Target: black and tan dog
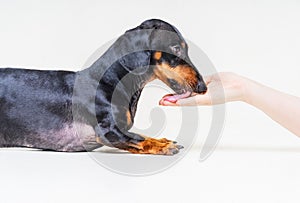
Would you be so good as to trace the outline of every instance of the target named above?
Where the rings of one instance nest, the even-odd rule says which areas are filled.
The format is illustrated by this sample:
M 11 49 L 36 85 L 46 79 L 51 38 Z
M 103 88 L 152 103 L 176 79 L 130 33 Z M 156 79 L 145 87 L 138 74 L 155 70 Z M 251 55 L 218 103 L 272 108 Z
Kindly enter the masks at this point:
M 160 154 L 171 155 L 177 153 L 182 147 L 175 142 L 165 139 L 155 139 L 127 131 L 132 127 L 138 100 L 142 90 L 146 83 L 154 79 L 160 79 L 175 91 L 175 95 L 169 97 L 170 101 L 176 99 L 190 96 L 191 92 L 202 93 L 206 92 L 206 86 L 201 76 L 192 64 L 188 56 L 188 47 L 184 39 L 175 27 L 161 20 L 153 19 L 144 22 L 139 26 L 128 31 L 115 42 L 91 67 L 79 72 L 61 71 L 47 71 L 7 68 L 0 69 L 0 147 L 27 147 L 48 150 L 72 152 L 93 150 L 104 145 L 121 149 L 134 153 L 149 154 Z M 89 90 L 88 86 L 81 89 L 81 93 L 74 87 L 79 84 L 75 81 L 79 78 L 82 84 L 91 83 L 90 87 L 95 87 L 95 92 Z M 173 37 L 166 36 L 163 31 L 173 33 Z M 130 80 L 121 81 L 124 77 L 129 75 Z M 121 51 L 129 47 L 130 53 Z M 113 99 L 113 93 L 117 95 L 119 99 Z M 77 118 L 73 119 L 76 113 Z

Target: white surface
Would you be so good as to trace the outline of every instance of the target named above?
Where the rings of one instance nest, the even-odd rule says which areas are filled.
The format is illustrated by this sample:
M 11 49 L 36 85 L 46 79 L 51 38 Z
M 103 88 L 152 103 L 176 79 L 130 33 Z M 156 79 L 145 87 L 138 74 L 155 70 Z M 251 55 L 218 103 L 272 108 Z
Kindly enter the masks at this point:
M 85 154 L 67 154 L 43 152 L 20 152 L 14 151 L 2 152 L 0 158 L 1 164 L 1 202 L 98 202 L 217 202 L 293 202 L 299 202 L 299 171 L 300 153 L 277 150 L 217 150 L 209 159 L 202 163 L 198 163 L 198 149 L 196 149 L 175 166 L 162 173 L 146 177 L 129 177 L 118 175 L 100 167 Z
M 79 70 L 93 52 L 104 43 L 122 34 L 126 30 L 137 25 L 146 19 L 155 17 L 164 19 L 175 25 L 185 37 L 197 44 L 209 57 L 219 71 L 231 71 L 236 72 L 280 90 L 300 96 L 299 74 L 300 16 L 300 3 L 296 1 L 232 1 L 155 1 L 88 1 L 81 1 L 0 1 L 0 66 Z M 86 154 L 68 154 L 32 151 L 24 151 L 17 149 L 0 151 L 0 191 L 1 203 L 22 202 L 169 202 L 299 202 L 300 139 L 290 133 L 254 108 L 241 103 L 227 104 L 226 125 L 217 150 L 203 163 L 198 162 L 201 145 L 210 127 L 211 107 L 199 107 L 199 138 L 194 147 L 185 158 L 173 167 L 159 174 L 147 177 L 126 177 L 111 172 L 101 167 Z M 148 119 L 152 108 L 156 108 L 158 100 L 165 92 L 154 95 L 149 91 L 144 93 L 138 115 L 137 127 L 144 128 L 150 123 Z M 163 108 L 167 115 L 167 125 L 161 135 L 171 138 L 181 121 L 178 115 L 180 110 L 172 108 Z M 151 107 L 144 108 L 143 104 Z

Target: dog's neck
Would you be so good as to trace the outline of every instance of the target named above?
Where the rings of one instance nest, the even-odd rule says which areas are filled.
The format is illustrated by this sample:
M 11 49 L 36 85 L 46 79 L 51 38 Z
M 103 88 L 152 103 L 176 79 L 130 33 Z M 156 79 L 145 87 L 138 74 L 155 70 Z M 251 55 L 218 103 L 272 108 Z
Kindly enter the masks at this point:
M 135 86 L 133 90 L 132 87 L 128 86 L 126 91 L 132 93 L 132 96 L 130 100 L 129 106 L 132 117 L 133 118 L 134 118 L 137 108 L 138 101 L 142 92 L 144 88 L 147 84 L 157 78 L 155 76 L 153 73 L 154 72 L 150 70 L 150 71 L 140 76 L 136 76 L 133 81 L 134 86 Z
M 103 77 L 110 76 L 105 74 L 111 71 L 118 74 L 116 75 L 119 80 L 113 81 L 117 83 L 125 77 L 127 76 L 128 72 L 124 68 L 119 65 L 114 65 L 118 60 L 129 52 L 134 52 L 137 47 L 134 46 L 135 36 L 129 33 L 122 36 L 97 60 L 88 68 L 79 72 L 78 75 L 81 75 L 81 86 L 88 86 L 81 89 L 89 89 L 89 94 L 88 96 L 82 91 L 84 93 L 82 97 L 88 98 L 90 96 L 96 95 L 97 86 L 99 85 L 99 81 L 103 80 Z M 130 80 L 123 84 L 123 88 L 121 93 L 129 95 L 128 99 L 122 100 L 123 105 L 129 105 L 129 109 L 133 118 L 135 114 L 139 98 L 143 89 L 147 83 L 154 79 L 153 74 L 153 70 L 149 69 L 146 73 L 133 75 Z M 147 50 L 148 44 L 146 43 L 139 43 L 139 49 L 143 50 Z M 116 88 L 117 84 L 112 84 L 111 87 L 112 93 L 114 91 L 112 88 Z

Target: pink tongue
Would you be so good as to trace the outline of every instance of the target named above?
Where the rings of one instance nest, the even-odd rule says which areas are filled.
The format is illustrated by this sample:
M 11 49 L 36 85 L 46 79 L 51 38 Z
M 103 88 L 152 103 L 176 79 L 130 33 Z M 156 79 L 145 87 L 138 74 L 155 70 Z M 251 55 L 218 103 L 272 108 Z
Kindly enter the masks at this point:
M 173 103 L 177 102 L 177 100 L 188 97 L 191 95 L 191 92 L 188 91 L 182 94 L 176 94 L 164 97 L 163 100 L 165 100 Z

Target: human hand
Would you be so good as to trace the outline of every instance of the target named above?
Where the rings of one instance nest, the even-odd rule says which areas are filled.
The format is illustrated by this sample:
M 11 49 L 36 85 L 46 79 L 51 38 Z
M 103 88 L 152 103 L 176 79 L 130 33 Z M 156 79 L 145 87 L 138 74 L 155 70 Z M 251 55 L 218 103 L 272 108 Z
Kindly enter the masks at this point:
M 204 95 L 194 93 L 189 97 L 176 100 L 173 102 L 168 101 L 168 95 L 164 96 L 160 101 L 160 105 L 169 106 L 187 106 L 220 104 L 233 101 L 243 101 L 265 112 L 271 118 L 290 131 L 300 137 L 300 129 L 299 120 L 294 118 L 300 118 L 300 98 L 295 96 L 289 95 L 273 89 L 246 78 L 233 73 L 226 72 L 222 72 L 210 76 L 204 77 L 208 90 Z
M 222 72 L 216 74 L 204 77 L 208 90 L 205 94 L 192 93 L 191 97 L 180 99 L 174 102 L 171 102 L 164 99 L 167 95 L 162 98 L 159 103 L 164 106 L 184 106 L 207 105 L 211 105 L 220 104 L 233 101 L 245 101 L 245 90 L 247 83 L 247 79 L 234 73 L 226 72 Z

